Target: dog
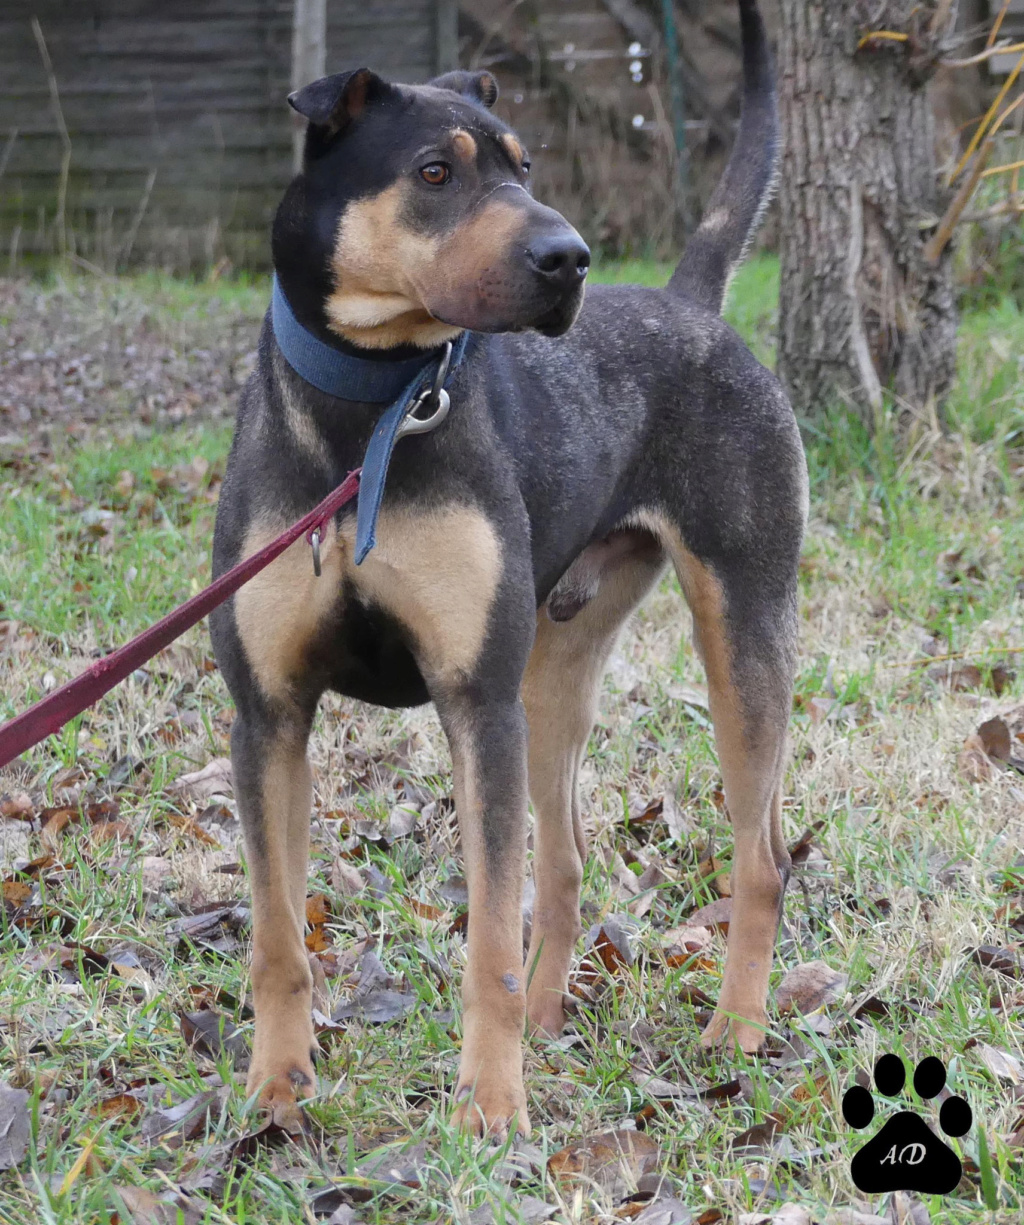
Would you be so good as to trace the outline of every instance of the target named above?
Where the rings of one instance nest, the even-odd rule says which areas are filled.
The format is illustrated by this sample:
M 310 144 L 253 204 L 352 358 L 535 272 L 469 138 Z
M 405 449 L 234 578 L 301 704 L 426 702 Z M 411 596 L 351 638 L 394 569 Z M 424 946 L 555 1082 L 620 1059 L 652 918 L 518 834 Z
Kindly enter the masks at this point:
M 524 1027 L 548 1036 L 562 1031 L 569 966 L 581 931 L 579 901 L 586 846 L 577 785 L 604 668 L 624 622 L 671 563 L 692 613 L 735 841 L 728 953 L 718 1007 L 701 1040 L 754 1052 L 764 1039 L 768 981 L 789 864 L 781 823 L 781 786 L 796 653 L 798 563 L 807 511 L 807 471 L 796 421 L 781 386 L 719 317 L 727 282 L 764 210 L 774 178 L 777 132 L 771 54 L 754 0 L 739 0 L 744 52 L 744 108 L 733 155 L 667 288 L 595 287 L 583 297 L 590 252 L 570 223 L 529 194 L 529 157 L 516 135 L 490 112 L 498 89 L 488 72 L 452 72 L 422 86 L 391 85 L 367 69 L 325 77 L 289 97 L 307 123 L 302 169 L 286 191 L 272 227 L 272 253 L 282 311 L 319 355 L 382 380 L 435 363 L 448 342 L 465 348 L 447 383 L 451 407 L 443 424 L 395 445 L 373 548 L 357 565 L 355 512 L 349 505 L 324 528 L 316 573 L 301 539 L 210 618 L 216 656 L 236 706 L 231 753 L 253 896 L 252 982 L 256 1027 L 247 1088 L 282 1126 L 294 1126 L 315 1087 L 312 976 L 303 941 L 312 780 L 305 752 L 315 709 L 325 689 L 391 708 L 434 702 L 449 743 L 470 904 L 462 1050 L 455 1096 L 456 1122 L 477 1133 L 530 1132 L 521 1056 Z M 320 389 L 285 358 L 272 313 L 260 333 L 257 364 L 243 392 L 216 521 L 213 570 L 219 575 L 311 509 L 360 464 L 385 404 Z M 534 811 L 535 903 L 531 946 L 524 966 L 521 909 L 530 800 Z

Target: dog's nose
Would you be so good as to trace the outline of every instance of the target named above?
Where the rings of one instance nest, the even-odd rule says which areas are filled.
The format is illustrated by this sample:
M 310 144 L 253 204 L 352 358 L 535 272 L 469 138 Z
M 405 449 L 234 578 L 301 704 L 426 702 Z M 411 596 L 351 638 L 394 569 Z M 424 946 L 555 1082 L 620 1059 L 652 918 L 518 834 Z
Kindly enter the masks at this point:
M 535 237 L 527 247 L 527 256 L 539 275 L 549 282 L 567 290 L 574 288 L 586 277 L 591 258 L 589 248 L 575 232 L 563 232 Z

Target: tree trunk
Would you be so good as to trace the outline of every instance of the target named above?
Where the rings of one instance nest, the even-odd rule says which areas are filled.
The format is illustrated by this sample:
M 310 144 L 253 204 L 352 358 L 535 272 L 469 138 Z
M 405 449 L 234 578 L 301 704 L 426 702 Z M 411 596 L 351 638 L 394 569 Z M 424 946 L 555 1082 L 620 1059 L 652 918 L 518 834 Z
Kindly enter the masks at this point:
M 781 0 L 780 94 L 783 149 L 780 202 L 782 231 L 779 371 L 798 413 L 811 418 L 837 402 L 853 405 L 870 424 L 883 406 L 883 391 L 891 388 L 902 411 L 935 413 L 954 376 L 957 319 L 948 249 L 936 265 L 926 261 L 923 248 L 949 201 L 936 169 L 933 113 L 927 85 L 938 37 L 947 31 L 950 5 L 936 0 Z M 909 41 L 877 40 L 858 51 L 858 42 L 868 32 L 882 29 L 911 35 Z M 942 30 L 929 29 L 937 7 Z

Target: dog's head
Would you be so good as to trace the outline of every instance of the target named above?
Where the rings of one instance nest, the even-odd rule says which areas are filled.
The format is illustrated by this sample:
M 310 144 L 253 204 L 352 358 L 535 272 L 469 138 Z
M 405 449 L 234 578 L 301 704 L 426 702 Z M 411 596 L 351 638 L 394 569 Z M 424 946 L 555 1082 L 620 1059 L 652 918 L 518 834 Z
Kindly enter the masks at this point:
M 556 336 L 569 329 L 580 309 L 590 255 L 580 236 L 559 213 L 534 201 L 529 192 L 529 158 L 514 133 L 488 111 L 497 98 L 497 85 L 489 73 L 452 72 L 423 86 L 395 86 L 366 69 L 326 77 L 290 95 L 289 102 L 308 122 L 302 170 L 285 197 L 274 224 L 274 263 L 300 318 L 318 312 L 324 327 L 363 347 L 434 346 L 466 329 L 496 333 L 534 328 Z

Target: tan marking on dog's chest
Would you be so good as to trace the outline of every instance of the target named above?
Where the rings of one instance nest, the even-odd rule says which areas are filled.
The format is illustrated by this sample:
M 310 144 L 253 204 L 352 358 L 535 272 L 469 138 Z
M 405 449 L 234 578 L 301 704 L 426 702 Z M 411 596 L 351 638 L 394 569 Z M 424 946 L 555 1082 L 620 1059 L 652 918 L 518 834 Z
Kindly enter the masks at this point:
M 314 576 L 309 545 L 302 538 L 239 591 L 235 598 L 236 623 L 248 660 L 264 693 L 284 702 L 306 669 L 306 653 L 328 619 L 338 619 L 345 614 L 340 605 L 343 584 L 349 580 L 364 599 L 388 612 L 409 631 L 420 666 L 429 674 L 443 679 L 471 672 L 479 657 L 502 570 L 501 548 L 494 529 L 484 515 L 470 507 L 453 505 L 427 511 L 382 509 L 377 528 L 377 544 L 360 566 L 354 566 L 354 519 L 346 520 L 340 539 L 329 524 L 321 548 L 322 574 Z M 246 535 L 242 556 L 248 556 L 277 536 L 284 524 L 255 524 Z
M 269 566 L 244 585 L 235 596 L 235 615 L 237 628 L 252 669 L 267 696 L 287 701 L 293 681 L 304 672 L 303 654 L 325 619 L 336 610 L 340 599 L 347 550 L 336 542 L 334 525 L 328 525 L 322 547 L 322 574 L 318 579 L 313 572 L 310 547 L 302 537 Z M 256 522 L 246 532 L 241 557 L 246 558 L 280 534 L 285 524 Z
M 472 672 L 486 637 L 489 616 L 501 577 L 503 565 L 499 540 L 488 518 L 469 506 L 454 505 L 428 510 L 381 511 L 376 546 L 359 567 L 352 567 L 349 575 L 361 593 L 396 617 L 409 631 L 417 644 L 417 659 L 426 671 L 439 679 Z M 344 525 L 350 551 L 354 540 L 354 525 Z

